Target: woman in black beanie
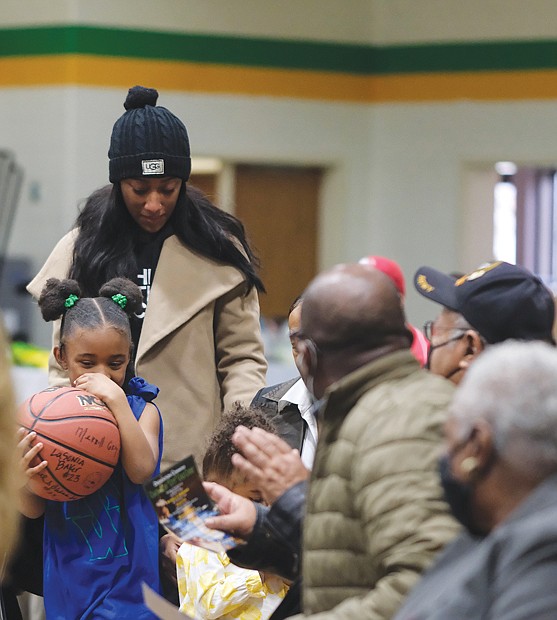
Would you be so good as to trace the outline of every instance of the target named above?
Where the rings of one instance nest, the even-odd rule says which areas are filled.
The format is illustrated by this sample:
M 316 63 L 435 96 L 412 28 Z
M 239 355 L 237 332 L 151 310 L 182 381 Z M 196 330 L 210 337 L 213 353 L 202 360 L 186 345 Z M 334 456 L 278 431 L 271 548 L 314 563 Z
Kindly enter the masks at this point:
M 127 277 L 137 283 L 144 291 L 144 312 L 137 314 L 132 323 L 133 337 L 136 350 L 134 372 L 160 388 L 159 404 L 164 424 L 163 465 L 172 464 L 190 453 L 199 456 L 223 409 L 229 409 L 235 401 L 248 402 L 265 383 L 266 365 L 260 333 L 258 291 L 265 290 L 255 270 L 257 262 L 246 240 L 243 226 L 239 220 L 215 207 L 200 191 L 187 184 L 191 167 L 189 141 L 185 125 L 166 108 L 157 105 L 157 90 L 136 86 L 130 90 L 124 106 L 127 110 L 114 124 L 108 156 L 110 185 L 92 194 L 77 219 L 75 228 L 60 241 L 28 289 L 36 298 L 49 277 L 76 279 L 86 295 L 97 295 L 100 286 L 113 277 Z M 51 358 L 50 382 L 61 385 L 67 378 Z M 56 343 L 59 326 L 55 326 L 54 338 Z

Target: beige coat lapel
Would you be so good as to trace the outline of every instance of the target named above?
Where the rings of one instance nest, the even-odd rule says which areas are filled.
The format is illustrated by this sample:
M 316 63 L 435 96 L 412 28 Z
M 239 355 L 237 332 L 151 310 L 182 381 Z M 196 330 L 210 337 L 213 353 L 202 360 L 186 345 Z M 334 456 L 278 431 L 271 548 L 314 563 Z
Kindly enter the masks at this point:
M 243 282 L 245 278 L 236 268 L 220 264 L 200 255 L 185 247 L 175 236 L 171 236 L 164 242 L 152 285 L 137 352 L 137 362 L 156 344 L 186 322 L 200 310 Z

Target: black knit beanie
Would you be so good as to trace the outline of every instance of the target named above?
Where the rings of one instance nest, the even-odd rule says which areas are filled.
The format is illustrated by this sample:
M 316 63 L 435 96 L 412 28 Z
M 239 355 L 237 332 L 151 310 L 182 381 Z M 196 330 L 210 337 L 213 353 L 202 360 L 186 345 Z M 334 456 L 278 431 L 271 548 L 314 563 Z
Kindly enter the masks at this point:
M 129 90 L 124 106 L 126 111 L 114 124 L 108 153 L 109 159 L 109 179 L 113 183 L 126 178 L 177 177 L 187 181 L 191 170 L 190 147 L 186 128 L 181 120 L 164 107 L 156 106 L 158 95 L 157 90 L 140 86 L 135 86 Z

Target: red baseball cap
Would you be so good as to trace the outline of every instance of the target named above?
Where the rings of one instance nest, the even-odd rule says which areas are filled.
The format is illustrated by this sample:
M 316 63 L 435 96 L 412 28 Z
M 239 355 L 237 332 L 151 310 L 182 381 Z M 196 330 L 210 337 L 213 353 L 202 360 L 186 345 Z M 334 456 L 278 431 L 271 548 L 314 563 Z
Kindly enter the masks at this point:
M 358 262 L 363 265 L 368 265 L 379 270 L 388 276 L 392 280 L 400 294 L 404 297 L 405 295 L 405 282 L 403 273 L 398 263 L 388 258 L 374 255 L 370 255 L 360 259 Z

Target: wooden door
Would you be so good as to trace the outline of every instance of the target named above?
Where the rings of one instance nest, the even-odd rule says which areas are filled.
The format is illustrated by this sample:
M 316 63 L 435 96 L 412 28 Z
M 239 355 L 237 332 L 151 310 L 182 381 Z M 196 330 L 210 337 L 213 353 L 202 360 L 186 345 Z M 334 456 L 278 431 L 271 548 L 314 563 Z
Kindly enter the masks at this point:
M 260 297 L 262 316 L 280 318 L 286 317 L 290 304 L 303 290 L 316 274 L 317 266 L 317 248 L 320 187 L 323 169 L 305 167 L 246 165 L 236 166 L 235 185 L 235 214 L 244 224 L 249 240 L 261 261 L 261 276 L 268 292 Z
M 212 173 L 192 173 L 188 181 L 192 185 L 204 192 L 215 205 L 220 206 L 217 194 L 217 175 Z

